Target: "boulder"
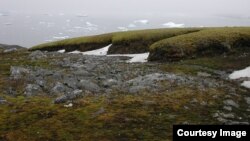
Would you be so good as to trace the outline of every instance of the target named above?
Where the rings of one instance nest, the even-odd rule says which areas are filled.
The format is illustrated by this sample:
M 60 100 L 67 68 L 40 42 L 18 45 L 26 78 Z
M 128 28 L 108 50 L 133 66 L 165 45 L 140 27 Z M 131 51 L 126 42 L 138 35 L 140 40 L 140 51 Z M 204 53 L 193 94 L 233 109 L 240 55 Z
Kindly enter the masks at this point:
M 29 74 L 30 73 L 29 69 L 28 69 L 21 67 L 11 66 L 10 71 L 10 75 L 12 79 L 16 80 L 21 78 L 24 77 L 24 76 Z
M 86 90 L 93 92 L 99 92 L 100 91 L 100 87 L 96 84 L 89 80 L 80 80 L 80 81 L 77 85 L 77 87 L 81 89 Z
M 66 87 L 65 89 L 65 87 L 66 86 L 61 83 L 59 82 L 58 81 L 52 89 L 52 93 L 61 93 L 65 92 Z
M 231 107 L 239 108 L 239 104 L 238 104 L 232 100 L 230 99 L 223 101 L 224 104 L 228 106 L 233 106 Z
M 38 50 L 33 52 L 29 55 L 29 59 L 30 57 L 33 61 L 34 60 L 45 58 L 48 57 L 41 51 Z
M 40 86 L 36 84 L 28 84 L 25 89 L 24 95 L 28 96 L 32 96 L 37 95 L 42 92 L 42 90 Z

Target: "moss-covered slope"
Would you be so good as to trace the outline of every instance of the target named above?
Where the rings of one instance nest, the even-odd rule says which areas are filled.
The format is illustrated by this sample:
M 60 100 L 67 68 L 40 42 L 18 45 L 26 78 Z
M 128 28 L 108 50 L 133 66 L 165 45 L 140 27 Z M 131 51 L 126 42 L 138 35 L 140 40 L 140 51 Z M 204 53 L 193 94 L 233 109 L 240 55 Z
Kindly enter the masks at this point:
M 158 61 L 171 61 L 183 59 L 188 58 L 193 58 L 201 56 L 211 56 L 227 53 L 231 53 L 237 51 L 241 51 L 245 49 L 250 47 L 250 28 L 244 27 L 240 27 L 236 28 L 216 28 L 206 29 L 198 32 L 182 35 L 167 39 L 162 40 L 153 44 L 150 48 L 150 55 L 149 60 L 153 61 L 157 60 Z
M 192 32 L 199 31 L 199 29 L 192 29 L 186 28 L 188 29 L 156 29 L 140 30 L 136 31 L 120 32 L 111 33 L 93 36 L 82 37 L 69 39 L 38 45 L 31 48 L 30 50 L 38 50 L 55 51 L 63 49 L 65 49 L 67 52 L 77 50 L 81 51 L 85 51 L 97 49 L 101 48 L 110 44 L 112 44 L 108 53 L 111 54 L 118 53 L 122 54 L 127 53 L 140 53 L 144 52 L 149 51 L 149 46 L 155 42 L 163 39 Z

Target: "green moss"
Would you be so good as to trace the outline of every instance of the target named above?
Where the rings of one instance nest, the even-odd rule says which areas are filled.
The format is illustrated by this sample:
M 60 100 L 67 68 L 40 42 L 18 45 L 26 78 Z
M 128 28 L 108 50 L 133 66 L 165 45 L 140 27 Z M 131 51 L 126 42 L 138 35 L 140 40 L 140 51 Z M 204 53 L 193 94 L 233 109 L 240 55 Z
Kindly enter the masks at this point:
M 198 29 L 192 28 L 194 29 L 189 28 L 191 29 L 158 29 L 140 30 L 136 31 L 120 32 L 111 33 L 93 36 L 81 37 L 63 40 L 49 43 L 47 43 L 32 47 L 30 50 L 42 50 L 55 51 L 63 49 L 66 49 L 66 51 L 71 51 L 76 50 L 85 51 L 97 49 L 103 47 L 112 43 L 113 45 L 110 49 L 109 53 L 137 53 L 144 52 L 148 51 L 149 46 L 156 41 L 166 38 L 197 31 L 200 29 Z
M 149 141 L 153 139 L 158 140 L 171 140 L 172 125 L 185 122 L 194 123 L 192 124 L 218 123 L 211 116 L 211 112 L 220 107 L 219 101 L 212 98 L 214 95 L 223 96 L 225 92 L 218 89 L 207 89 L 206 91 L 202 91 L 181 86 L 181 88 L 176 88 L 175 91 L 151 94 L 153 93 L 146 93 L 135 95 L 120 93 L 113 93 L 108 96 L 86 96 L 79 100 L 73 101 L 73 108 L 66 108 L 62 105 L 53 105 L 50 98 L 42 97 L 36 97 L 28 98 L 22 97 L 14 98 L 5 96 L 5 98 L 11 105 L 0 106 L 0 133 L 5 140 L 14 140 L 17 136 L 21 140 L 107 140 L 142 140 Z M 208 106 L 202 106 L 198 104 L 202 101 L 208 102 Z M 194 104 L 189 102 L 195 97 L 198 101 L 198 102 Z M 96 114 L 101 108 L 105 109 L 103 113 Z M 184 106 L 191 108 L 184 111 Z
M 105 34 L 92 36 L 82 37 L 75 38 L 69 39 L 53 42 L 43 44 L 35 46 L 30 49 L 31 51 L 38 50 L 42 50 L 55 51 L 59 50 L 64 49 L 67 51 L 72 51 L 77 50 L 84 51 L 97 49 L 107 45 L 111 44 L 111 42 L 113 34 L 111 33 L 109 34 Z
M 250 48 L 250 28 L 246 27 L 236 27 L 234 28 L 215 28 L 205 29 L 198 32 L 178 36 L 160 41 L 153 44 L 150 48 L 150 53 L 149 60 L 154 61 L 154 60 L 165 61 L 173 61 L 188 58 L 194 58 L 202 56 L 212 56 L 225 53 L 236 51 L 244 51 L 245 47 Z
M 186 28 L 182 29 L 178 28 L 179 29 L 156 29 L 142 30 L 134 31 L 122 32 L 118 34 L 115 34 L 112 39 L 112 45 L 110 48 L 108 53 L 112 54 L 116 53 L 120 54 L 129 53 L 141 53 L 148 52 L 149 50 L 149 46 L 155 42 L 160 40 L 176 36 L 193 32 L 196 32 L 200 30 L 201 29 L 195 28 Z

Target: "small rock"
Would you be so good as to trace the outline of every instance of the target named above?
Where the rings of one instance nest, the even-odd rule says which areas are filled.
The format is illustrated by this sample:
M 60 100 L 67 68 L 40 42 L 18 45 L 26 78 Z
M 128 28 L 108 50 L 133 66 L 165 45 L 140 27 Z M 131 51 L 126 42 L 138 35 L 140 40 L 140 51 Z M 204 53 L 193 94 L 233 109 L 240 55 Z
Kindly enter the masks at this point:
M 36 79 L 35 81 L 37 82 L 35 83 L 41 87 L 45 87 L 45 81 L 41 79 Z
M 249 104 L 250 106 L 250 97 L 245 97 L 245 99 L 248 105 Z
M 12 88 L 14 87 L 9 87 L 7 90 L 7 94 L 12 96 L 16 96 L 17 94 L 16 90 L 14 89 Z
M 249 122 L 244 122 L 234 121 L 230 121 L 230 122 L 226 124 L 231 125 L 249 125 Z
M 65 95 L 59 97 L 54 100 L 54 103 L 57 104 L 67 102 L 69 100 L 73 100 L 78 98 L 82 96 L 82 90 L 75 90 L 71 93 L 69 93 Z
M 223 101 L 225 105 L 231 106 L 237 108 L 239 108 L 239 105 L 232 100 L 231 99 Z
M 214 113 L 213 116 L 215 118 L 219 117 L 219 113 Z
M 38 50 L 33 52 L 29 55 L 29 59 L 30 58 L 33 60 L 45 58 L 48 57 L 41 51 Z
M 228 106 L 225 106 L 222 108 L 228 111 L 232 111 L 232 107 Z
M 93 75 L 88 72 L 88 71 L 81 69 L 83 70 L 78 70 L 73 72 L 75 76 L 91 76 Z
M 61 84 L 63 83 L 57 82 L 53 88 L 52 87 L 52 92 L 55 93 L 63 93 L 65 90 L 65 85 Z
M 41 91 L 41 87 L 39 85 L 33 84 L 28 84 L 25 89 L 25 93 L 23 93 L 27 96 L 33 96 L 39 94 Z
M 7 100 L 6 100 L 1 97 L 0 98 L 0 104 L 4 104 L 7 103 Z
M 100 87 L 96 84 L 91 81 L 87 80 L 82 80 L 77 84 L 78 88 L 79 88 L 93 92 L 99 92 L 100 91 Z
M 19 79 L 25 76 L 26 75 L 27 75 L 31 72 L 27 69 L 22 67 L 19 67 L 11 66 L 10 70 L 10 74 L 11 78 L 13 78 L 15 80 Z
M 73 89 L 77 89 L 78 80 L 73 76 L 68 76 L 64 78 L 64 82 L 63 83 L 69 87 Z
M 220 113 L 221 116 L 227 119 L 229 118 L 232 119 L 235 117 L 234 114 L 230 113 L 228 114 Z
M 117 85 L 118 84 L 117 80 L 111 79 L 109 79 L 103 82 L 103 86 L 106 88 L 109 88 L 113 86 L 113 85 Z

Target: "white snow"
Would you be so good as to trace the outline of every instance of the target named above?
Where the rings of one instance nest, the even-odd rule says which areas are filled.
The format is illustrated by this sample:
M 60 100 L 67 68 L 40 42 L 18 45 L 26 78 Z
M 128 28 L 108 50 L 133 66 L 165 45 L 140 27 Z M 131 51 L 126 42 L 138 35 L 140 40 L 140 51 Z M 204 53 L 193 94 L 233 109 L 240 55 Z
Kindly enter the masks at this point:
M 250 67 L 248 67 L 242 70 L 235 71 L 231 74 L 229 76 L 230 79 L 234 79 L 245 78 L 250 78 Z M 244 81 L 241 85 L 247 88 L 250 88 L 250 81 Z
M 61 50 L 57 51 L 60 53 L 65 53 L 65 49 Z
M 123 56 L 130 57 L 132 58 L 127 61 L 129 63 L 142 62 L 140 63 L 147 62 L 147 59 L 149 55 L 149 53 L 142 53 L 140 54 L 118 54 L 106 55 L 109 56 Z
M 149 53 L 144 53 L 140 54 L 133 54 L 133 58 L 132 58 L 126 62 L 132 63 L 139 62 L 144 63 L 142 62 L 147 62 L 147 59 L 149 55 Z M 132 54 L 128 54 L 131 55 L 132 57 Z
M 240 85 L 245 87 L 247 88 L 250 88 L 250 81 L 245 81 Z
M 182 24 L 177 24 L 173 22 L 170 22 L 162 24 L 164 27 L 173 28 L 182 28 L 186 25 Z
M 103 48 L 95 50 L 90 51 L 82 52 L 75 50 L 77 51 L 68 52 L 71 54 L 78 54 L 89 55 L 104 56 L 125 56 L 130 57 L 132 58 L 127 61 L 129 63 L 142 62 L 140 63 L 147 62 L 147 59 L 149 55 L 149 53 L 133 54 L 117 54 L 107 55 L 107 53 L 109 49 L 112 44 L 109 45 Z
M 111 45 L 110 45 L 106 46 L 106 47 L 94 50 L 84 52 L 76 51 L 78 50 L 70 52 L 69 53 L 73 54 L 77 54 L 90 55 L 103 56 L 107 55 L 108 50 Z
M 68 52 L 71 54 L 78 54 L 83 53 L 77 50 L 76 51 Z
M 229 76 L 230 79 L 237 79 L 241 78 L 248 77 L 250 78 L 250 67 L 248 67 L 242 70 L 236 71 L 235 71 L 231 74 Z
M 103 48 L 95 50 L 90 51 L 82 52 L 83 55 L 93 55 L 102 56 L 107 55 L 108 50 L 111 45 L 111 44 Z
M 149 21 L 145 19 L 141 20 L 138 20 L 134 21 L 134 23 L 147 24 L 149 23 Z

